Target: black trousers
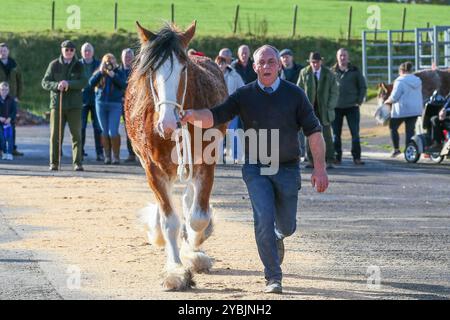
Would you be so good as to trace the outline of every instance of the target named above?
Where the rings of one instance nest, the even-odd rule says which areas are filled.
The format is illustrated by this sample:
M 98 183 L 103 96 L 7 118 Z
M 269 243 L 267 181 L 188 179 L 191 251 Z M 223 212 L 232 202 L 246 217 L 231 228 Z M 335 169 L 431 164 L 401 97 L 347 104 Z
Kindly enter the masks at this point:
M 342 145 L 341 138 L 344 116 L 347 120 L 347 124 L 348 124 L 352 139 L 351 153 L 354 160 L 361 159 L 360 131 L 360 110 L 358 106 L 353 107 L 345 108 L 335 108 L 335 119 L 332 124 L 333 131 L 334 135 L 334 147 L 336 154 L 336 160 L 342 160 Z
M 419 116 L 412 116 L 414 117 L 396 118 L 391 118 L 389 124 L 389 125 L 391 136 L 392 141 L 394 149 L 399 149 L 399 136 L 398 129 L 403 122 L 405 123 L 405 147 L 409 142 L 414 135 L 415 129 L 415 124 L 418 117 Z

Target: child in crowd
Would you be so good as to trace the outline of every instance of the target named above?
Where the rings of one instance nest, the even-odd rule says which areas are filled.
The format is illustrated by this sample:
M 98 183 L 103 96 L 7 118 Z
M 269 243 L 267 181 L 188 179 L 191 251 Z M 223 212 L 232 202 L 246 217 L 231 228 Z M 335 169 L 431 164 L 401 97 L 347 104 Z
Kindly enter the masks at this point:
M 13 134 L 12 129 L 11 122 L 15 120 L 16 112 L 16 103 L 13 97 L 9 96 L 9 86 L 7 82 L 0 82 L 0 123 L 1 127 L 0 134 L 0 142 L 3 153 L 2 156 L 2 160 L 13 160 L 13 149 L 14 145 L 13 140 Z

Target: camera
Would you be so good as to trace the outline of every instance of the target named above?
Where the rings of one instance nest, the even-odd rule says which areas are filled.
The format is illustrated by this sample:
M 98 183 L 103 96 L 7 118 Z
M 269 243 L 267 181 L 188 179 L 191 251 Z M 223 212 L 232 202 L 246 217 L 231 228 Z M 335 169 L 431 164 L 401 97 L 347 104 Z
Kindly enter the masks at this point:
M 108 62 L 106 62 L 104 67 L 106 71 L 113 71 L 114 69 L 114 67 L 112 63 Z

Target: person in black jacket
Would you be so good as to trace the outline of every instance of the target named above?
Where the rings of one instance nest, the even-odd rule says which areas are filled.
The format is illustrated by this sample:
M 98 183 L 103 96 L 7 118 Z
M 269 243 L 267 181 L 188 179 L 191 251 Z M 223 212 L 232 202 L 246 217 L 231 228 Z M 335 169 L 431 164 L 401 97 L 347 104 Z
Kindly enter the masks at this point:
M 290 49 L 283 49 L 280 53 L 281 65 L 282 63 L 282 69 L 280 74 L 280 78 L 288 81 L 292 83 L 296 84 L 298 80 L 299 74 L 301 70 L 304 66 L 299 64 L 295 63 L 293 53 Z
M 14 145 L 12 124 L 15 119 L 17 110 L 16 106 L 16 102 L 14 98 L 9 94 L 9 84 L 6 82 L 1 82 L 0 86 L 0 143 L 1 151 L 3 152 L 2 157 L 3 160 L 13 160 L 13 151 Z
M 337 50 L 337 62 L 332 68 L 339 85 L 339 95 L 338 102 L 335 109 L 335 118 L 332 125 L 334 136 L 335 160 L 335 164 L 340 164 L 342 160 L 342 149 L 341 136 L 344 116 L 346 118 L 350 131 L 352 139 L 352 145 L 351 149 L 354 165 L 365 165 L 361 159 L 360 130 L 360 107 L 364 100 L 367 89 L 366 83 L 364 77 L 357 67 L 353 66 L 349 61 L 349 56 L 348 51 L 344 48 Z
M 9 84 L 9 88 L 10 94 L 14 99 L 16 103 L 17 111 L 19 108 L 20 99 L 22 98 L 24 89 L 22 73 L 17 63 L 14 59 L 10 57 L 10 53 L 8 45 L 5 43 L 0 43 L 0 82 L 6 82 Z M 14 119 L 11 125 L 12 127 L 14 144 L 13 155 L 16 156 L 23 156 L 24 154 L 17 149 L 16 140 L 16 124 Z
M 96 161 L 104 161 L 103 148 L 101 141 L 101 135 L 102 131 L 98 119 L 95 108 L 95 93 L 93 89 L 87 86 L 82 90 L 83 96 L 82 121 L 82 148 L 83 156 L 88 156 L 85 151 L 86 131 L 89 113 L 91 116 L 93 129 L 96 153 Z M 84 67 L 85 76 L 88 80 L 92 75 L 93 73 L 99 66 L 101 62 L 94 57 L 94 47 L 89 43 L 87 42 L 82 45 L 81 50 L 82 59 L 80 61 Z
M 131 48 L 127 48 L 122 50 L 121 57 L 121 62 L 122 62 L 119 68 L 124 74 L 127 82 L 132 70 L 132 64 L 135 56 L 133 51 Z M 134 163 L 136 160 L 136 156 L 133 149 L 131 141 L 128 136 L 126 129 L 126 125 L 125 128 L 126 137 L 127 143 L 128 157 L 125 161 L 125 162 L 130 163 Z M 125 114 L 123 109 L 122 112 L 122 116 L 125 124 L 126 120 Z
M 295 63 L 293 53 L 290 49 L 283 49 L 280 53 L 280 58 L 282 66 L 282 69 L 280 74 L 280 78 L 288 81 L 295 84 L 297 83 L 300 71 L 305 66 Z M 306 158 L 306 144 L 305 137 L 302 130 L 300 130 L 298 136 L 300 147 L 301 158 L 304 159 Z
M 250 58 L 250 48 L 246 45 L 241 45 L 238 50 L 238 59 L 232 62 L 231 66 L 236 70 L 243 80 L 245 84 L 247 84 L 255 80 L 256 80 L 257 76 L 252 66 L 253 61 Z

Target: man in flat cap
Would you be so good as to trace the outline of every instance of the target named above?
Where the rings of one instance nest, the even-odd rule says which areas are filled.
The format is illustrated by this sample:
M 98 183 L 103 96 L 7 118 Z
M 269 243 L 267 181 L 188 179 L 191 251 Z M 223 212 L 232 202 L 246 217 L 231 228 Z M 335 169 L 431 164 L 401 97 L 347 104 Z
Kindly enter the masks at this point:
M 59 148 L 62 142 L 59 139 L 60 128 L 63 136 L 65 124 L 67 121 L 72 138 L 72 147 L 73 167 L 75 171 L 83 171 L 82 160 L 81 118 L 82 104 L 82 89 L 86 86 L 87 82 L 82 63 L 75 57 L 75 44 L 69 40 L 66 40 L 61 43 L 61 56 L 55 60 L 51 61 L 42 80 L 42 86 L 45 90 L 50 91 L 50 166 L 48 170 L 57 171 L 59 167 Z M 62 113 L 59 112 L 60 96 L 62 94 Z M 62 128 L 59 126 L 60 116 Z
M 326 67 L 322 65 L 322 58 L 319 52 L 311 52 L 309 58 L 309 65 L 301 70 L 297 85 L 305 90 L 308 97 L 314 108 L 315 113 L 321 123 L 326 146 L 326 156 L 327 168 L 331 169 L 335 160 L 335 154 L 331 129 L 331 125 L 335 117 L 335 109 L 338 99 L 339 90 L 336 79 L 332 71 Z M 313 167 L 312 156 L 307 143 L 307 152 L 310 163 L 307 167 Z
M 295 84 L 297 83 L 300 71 L 304 66 L 296 63 L 294 60 L 294 56 L 292 50 L 288 49 L 283 49 L 280 53 L 280 61 L 281 59 L 282 68 L 280 76 L 281 79 L 284 79 Z
M 297 83 L 300 71 L 305 66 L 295 63 L 293 54 L 292 50 L 285 48 L 280 53 L 280 60 L 282 68 L 280 74 L 280 78 L 288 81 L 295 84 Z M 298 134 L 299 141 L 300 145 L 300 155 L 302 160 L 306 158 L 306 140 L 302 130 L 300 130 Z

